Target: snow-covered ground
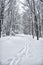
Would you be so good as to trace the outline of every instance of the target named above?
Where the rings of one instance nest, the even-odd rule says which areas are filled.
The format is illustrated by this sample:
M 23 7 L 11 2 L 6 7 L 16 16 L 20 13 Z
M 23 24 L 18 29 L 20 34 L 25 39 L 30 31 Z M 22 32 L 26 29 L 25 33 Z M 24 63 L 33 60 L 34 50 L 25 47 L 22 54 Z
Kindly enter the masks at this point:
M 21 34 L 23 35 L 10 36 L 0 38 L 0 62 L 1 62 L 5 65 L 43 65 L 43 38 L 41 38 L 38 40 L 37 41 L 36 36 L 33 40 L 32 36 L 26 35 Z

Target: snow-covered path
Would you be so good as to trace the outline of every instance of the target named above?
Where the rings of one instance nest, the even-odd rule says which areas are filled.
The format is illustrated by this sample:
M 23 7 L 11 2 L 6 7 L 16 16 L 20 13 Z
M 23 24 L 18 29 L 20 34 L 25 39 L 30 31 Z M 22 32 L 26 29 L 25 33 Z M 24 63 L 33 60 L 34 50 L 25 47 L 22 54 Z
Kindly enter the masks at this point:
M 3 36 L 0 40 L 0 52 L 1 50 L 0 56 L 0 60 L 2 60 L 4 64 L 15 65 L 28 65 L 35 64 L 33 65 L 37 64 L 35 65 L 39 64 L 43 64 L 43 37 L 42 39 L 40 38 L 41 39 L 37 41 L 36 38 L 34 39 L 30 36 L 18 36 L 20 37 L 16 36 L 15 37 L 11 36 L 13 37 L 7 37 L 3 38 Z

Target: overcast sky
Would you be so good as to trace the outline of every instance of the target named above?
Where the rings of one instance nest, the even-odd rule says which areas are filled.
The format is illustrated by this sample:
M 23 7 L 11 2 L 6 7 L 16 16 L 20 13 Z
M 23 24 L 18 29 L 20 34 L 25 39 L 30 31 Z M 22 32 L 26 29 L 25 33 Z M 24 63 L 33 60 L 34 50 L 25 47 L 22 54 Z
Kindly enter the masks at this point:
M 24 3 L 25 3 L 25 0 L 20 0 L 19 3 L 19 13 L 22 14 L 24 10 L 23 10 L 22 6 L 24 5 L 20 3 L 20 1 Z
M 24 10 L 23 10 L 22 6 L 24 5 L 20 3 L 20 1 L 24 3 L 26 3 L 26 0 L 18 0 L 19 2 L 19 13 L 22 14 Z M 38 0 L 34 0 L 36 1 Z

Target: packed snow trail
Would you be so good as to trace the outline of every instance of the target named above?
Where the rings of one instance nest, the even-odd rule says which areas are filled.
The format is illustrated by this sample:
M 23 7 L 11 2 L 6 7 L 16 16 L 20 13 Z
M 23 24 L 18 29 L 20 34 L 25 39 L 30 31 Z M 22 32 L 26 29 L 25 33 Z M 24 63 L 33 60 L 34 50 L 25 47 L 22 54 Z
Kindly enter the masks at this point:
M 17 54 L 16 57 L 12 58 L 12 59 L 9 65 L 18 65 L 24 56 L 25 56 L 29 53 L 31 49 L 29 48 L 30 49 L 27 48 L 28 44 L 27 46 L 28 40 L 26 44 L 25 42 L 25 47 L 20 50 Z M 31 44 L 29 40 L 29 45 Z M 27 40 L 29 39 L 27 38 L 26 38 Z M 29 47 L 30 47 L 31 46 L 29 46 Z M 6 63 L 6 62 L 5 61 L 5 63 Z
M 40 38 L 40 40 L 37 41 L 37 39 L 36 38 L 34 39 L 31 36 L 25 36 L 24 37 L 22 36 L 22 37 L 8 37 L 8 38 L 3 38 L 0 41 L 2 46 L 3 46 L 1 47 L 3 52 L 4 51 L 5 55 L 4 54 L 2 56 L 5 57 L 6 61 L 3 64 L 5 64 L 5 65 L 32 65 L 32 63 L 38 63 L 41 64 L 42 63 L 43 64 L 42 60 L 43 61 L 43 38 L 42 39 Z M 9 57 L 6 59 L 6 56 L 5 55 L 6 55 L 6 50 L 8 50 L 8 52 L 7 52 L 7 57 Z M 9 51 L 10 51 L 10 55 L 8 55 Z M 25 63 L 27 62 L 28 64 Z M 11 56 L 13 56 L 12 58 Z M 33 65 L 35 65 L 35 64 L 33 64 Z M 23 45 L 21 46 L 21 45 Z M 16 53 L 16 52 L 18 52 Z M 3 41 L 2 40 L 3 40 Z M 24 41 L 25 41 L 25 42 Z M 4 42 L 4 43 L 3 42 Z M 7 47 L 7 48 L 6 48 Z M 19 48 L 18 47 L 19 47 Z M 13 52 L 12 52 L 13 51 Z M 8 59 L 9 58 L 9 59 Z
M 10 65 L 18 65 L 21 60 L 22 60 L 23 56 L 26 56 L 26 50 L 27 52 L 26 46 L 20 50 L 17 54 L 16 57 L 14 57 L 10 63 Z
M 17 54 L 17 55 L 16 59 L 12 59 L 11 63 L 9 64 L 12 65 L 18 65 L 24 56 L 26 56 L 28 52 L 27 49 L 28 51 L 27 44 L 28 43 L 25 43 L 25 47 L 20 50 Z M 27 39 L 28 39 L 28 38 L 27 37 Z

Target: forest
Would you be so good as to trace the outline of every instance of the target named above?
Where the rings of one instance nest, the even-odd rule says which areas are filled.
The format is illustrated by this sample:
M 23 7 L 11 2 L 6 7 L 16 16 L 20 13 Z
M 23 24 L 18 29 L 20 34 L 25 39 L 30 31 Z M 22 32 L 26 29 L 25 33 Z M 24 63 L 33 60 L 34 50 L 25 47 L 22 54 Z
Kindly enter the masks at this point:
M 11 36 L 9 35 L 15 36 L 17 34 L 23 34 L 28 35 L 32 35 L 34 39 L 34 36 L 36 36 L 38 41 L 41 36 L 42 39 L 43 35 L 43 0 L 22 0 L 24 1 L 20 0 L 0 0 L 0 39 L 2 35 L 3 37 L 6 36 Z

